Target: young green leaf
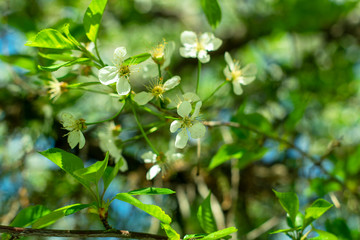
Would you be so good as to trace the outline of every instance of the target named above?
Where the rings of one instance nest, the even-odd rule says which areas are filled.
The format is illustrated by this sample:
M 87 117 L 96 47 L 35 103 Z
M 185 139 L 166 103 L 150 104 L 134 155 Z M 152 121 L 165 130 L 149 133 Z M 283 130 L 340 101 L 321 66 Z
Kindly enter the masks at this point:
M 77 47 L 70 41 L 60 32 L 58 30 L 52 29 L 44 29 L 39 32 L 34 38 L 28 41 L 25 45 L 27 46 L 43 48 L 60 49 L 73 49 Z
M 74 172 L 80 169 L 83 169 L 84 167 L 82 160 L 73 154 L 67 152 L 61 149 L 56 148 L 52 148 L 45 151 L 39 153 L 46 157 L 57 165 L 63 170 L 71 175 L 84 186 L 88 189 L 90 190 L 90 182 L 83 179 L 77 176 Z
M 200 240 L 214 240 L 223 238 L 233 233 L 238 231 L 239 230 L 234 227 L 231 227 L 227 228 L 211 233 L 207 235 L 203 238 Z
M 212 212 L 211 205 L 211 191 L 207 197 L 198 208 L 197 217 L 200 223 L 201 228 L 207 233 L 211 233 L 217 231 L 217 228 L 215 220 Z
M 296 228 L 282 229 L 270 232 L 269 234 L 271 234 L 284 233 L 296 231 L 301 229 L 301 227 L 298 227 Z
M 62 67 L 66 67 L 81 63 L 89 62 L 91 60 L 88 58 L 77 58 L 77 59 L 67 62 L 53 65 L 49 66 L 41 66 L 39 65 L 38 67 L 40 70 L 49 71 L 51 72 L 56 71 Z
M 104 193 L 108 187 L 113 180 L 116 176 L 119 171 L 120 167 L 120 165 L 122 162 L 123 161 L 118 161 L 115 165 L 114 167 L 108 165 L 104 172 L 103 177 L 102 175 L 104 186 Z
M 89 39 L 90 40 L 95 43 L 98 35 L 99 28 L 102 18 L 107 2 L 107 0 L 92 0 L 90 4 L 85 13 L 83 21 L 84 26 L 86 34 Z
M 211 170 L 229 160 L 235 158 L 241 158 L 244 152 L 244 150 L 236 144 L 231 145 L 225 144 L 221 146 L 217 152 L 213 157 L 209 165 L 209 170 Z
M 168 237 L 169 240 L 180 240 L 180 235 L 168 224 L 161 223 L 162 230 L 163 228 L 165 232 Z
M 33 223 L 32 226 L 34 228 L 43 228 L 52 224 L 63 217 L 77 212 L 92 205 L 93 204 L 84 204 L 76 203 L 78 204 L 74 204 L 63 207 L 55 210 L 46 215 L 43 216 Z
M 319 234 L 319 236 L 312 238 L 309 239 L 313 240 L 338 240 L 338 237 L 328 232 L 316 229 L 314 229 L 315 232 Z
M 151 57 L 151 54 L 147 53 L 144 53 L 140 54 L 130 57 L 125 60 L 124 59 L 123 65 L 135 65 L 145 61 L 150 57 Z
M 280 203 L 284 210 L 288 213 L 292 223 L 293 223 L 293 226 L 295 226 L 295 222 L 296 216 L 299 210 L 299 202 L 298 198 L 296 194 L 291 192 L 284 192 L 284 193 L 273 190 L 275 194 L 278 198 Z
M 102 161 L 98 161 L 92 165 L 86 168 L 76 170 L 74 173 L 76 175 L 80 178 L 85 180 L 86 181 L 91 182 L 95 184 L 97 184 L 104 173 L 108 163 L 109 153 L 107 152 L 104 160 Z
M 169 194 L 173 194 L 176 192 L 170 189 L 164 188 L 158 188 L 150 187 L 148 188 L 144 188 L 135 190 L 128 192 L 128 194 L 133 195 L 152 195 Z
M 143 203 L 139 200 L 131 196 L 130 194 L 126 193 L 118 193 L 114 198 L 128 203 L 144 211 L 154 217 L 158 219 L 164 223 L 170 224 L 171 222 L 171 218 L 159 207 L 155 205 L 145 204 Z
M 201 0 L 201 5 L 204 12 L 206 16 L 208 22 L 214 30 L 217 27 L 221 20 L 221 9 L 217 1 L 218 0 Z
M 35 221 L 45 215 L 46 215 L 52 211 L 50 210 L 44 206 L 40 205 L 35 205 L 37 206 L 31 206 L 21 210 L 10 224 L 10 226 L 17 227 L 26 227 L 30 225 Z
M 205 234 L 188 234 L 184 236 L 183 239 L 184 240 L 200 239 L 201 239 L 207 235 Z
M 69 23 L 65 24 L 61 30 L 65 35 L 74 45 L 79 46 L 80 44 L 71 34 L 69 29 L 70 25 L 68 24 Z
M 311 206 L 305 210 L 305 217 L 304 224 L 304 228 L 310 224 L 315 220 L 317 219 L 333 206 L 332 204 L 323 199 L 318 199 L 314 202 L 313 202 Z
M 69 51 L 68 53 L 64 52 L 60 54 L 52 53 L 44 53 L 39 51 L 38 54 L 40 56 L 43 58 L 51 60 L 68 61 L 72 61 L 77 59 L 79 57 L 72 56 L 72 55 Z

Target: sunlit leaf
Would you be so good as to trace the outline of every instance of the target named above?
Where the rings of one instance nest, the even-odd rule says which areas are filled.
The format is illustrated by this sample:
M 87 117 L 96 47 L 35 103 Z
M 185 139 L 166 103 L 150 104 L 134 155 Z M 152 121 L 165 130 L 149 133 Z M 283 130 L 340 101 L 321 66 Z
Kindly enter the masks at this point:
M 273 190 L 275 194 L 278 198 L 280 203 L 284 210 L 288 213 L 293 225 L 295 225 L 295 222 L 296 216 L 299 210 L 299 202 L 298 198 L 296 194 L 291 192 L 278 192 L 274 190 Z
M 239 230 L 234 227 L 229 227 L 209 234 L 205 236 L 202 240 L 214 240 L 223 238 L 233 233 L 238 231 Z
M 25 45 L 27 46 L 43 48 L 60 49 L 74 49 L 76 46 L 70 41 L 60 32 L 58 30 L 52 29 L 45 29 L 41 31 L 34 37 L 34 38 L 28 41 Z
M 270 232 L 269 234 L 270 234 L 285 233 L 299 230 L 300 229 L 302 228 L 300 227 L 298 227 L 296 228 L 282 229 Z
M 126 193 L 118 193 L 114 198 L 128 203 L 144 211 L 154 217 L 158 219 L 164 223 L 170 224 L 171 222 L 171 218 L 159 207 L 155 205 L 145 204 L 143 203 L 139 200 L 131 196 L 130 194 Z
M 197 214 L 197 217 L 203 230 L 207 233 L 211 233 L 217 231 L 217 228 L 214 216 L 213 215 L 211 207 L 211 193 L 209 193 L 209 195 L 204 200 L 200 206 L 199 206 Z
M 317 199 L 316 201 L 312 203 L 312 205 L 305 210 L 305 214 L 304 227 L 308 226 L 311 223 L 315 220 L 317 219 L 333 206 L 332 204 L 323 199 Z
M 69 61 L 72 61 L 77 59 L 78 58 L 74 56 L 69 52 L 70 53 L 65 53 L 65 52 L 60 54 L 54 53 L 44 53 L 39 51 L 38 54 L 40 56 L 43 58 L 45 58 L 51 60 Z
M 76 203 L 78 204 L 74 204 L 63 207 L 55 210 L 46 215 L 40 218 L 32 224 L 33 229 L 34 228 L 43 228 L 50 225 L 54 223 L 63 217 L 77 212 L 92 205 L 93 204 L 84 204 Z
M 89 62 L 91 60 L 87 58 L 77 58 L 77 59 L 67 62 L 53 65 L 49 66 L 38 66 L 40 70 L 49 71 L 54 72 L 52 71 L 56 71 L 62 67 L 66 67 L 81 63 Z
M 168 224 L 161 223 L 162 230 L 163 228 L 165 232 L 169 239 L 170 240 L 180 240 L 180 235 Z
M 338 240 L 337 236 L 334 235 L 328 232 L 322 230 L 314 229 L 315 232 L 319 234 L 319 236 L 311 238 L 309 239 L 314 240 Z
M 97 184 L 104 173 L 108 163 L 109 153 L 107 152 L 104 160 L 102 161 L 98 161 L 90 166 L 86 168 L 81 169 L 74 171 L 74 174 L 85 181 L 91 182 L 95 184 Z
M 110 166 L 107 166 L 104 172 L 102 177 L 103 179 L 104 187 L 104 191 L 106 191 L 106 190 L 110 184 L 116 176 L 118 174 L 120 167 L 120 163 L 121 165 L 122 161 L 118 161 L 115 165 L 114 167 Z
M 145 61 L 152 55 L 148 53 L 142 53 L 144 54 L 139 54 L 128 58 L 125 60 L 123 64 L 126 65 L 135 65 Z
M 201 0 L 201 5 L 204 12 L 206 16 L 208 22 L 211 26 L 211 27 L 215 29 L 217 27 L 221 20 L 221 9 L 217 1 L 218 0 Z
M 17 227 L 25 227 L 30 225 L 35 221 L 45 215 L 46 215 L 52 211 L 50 210 L 44 206 L 40 205 L 35 205 L 37 206 L 31 206 L 21 210 L 10 224 L 10 226 Z
M 96 41 L 98 34 L 99 28 L 102 18 L 107 2 L 107 0 L 92 0 L 90 4 L 85 13 L 83 21 L 85 30 L 87 36 L 92 42 L 96 42 Z
M 221 146 L 217 152 L 213 157 L 210 162 L 209 166 L 209 170 L 211 170 L 227 161 L 231 159 L 236 158 L 236 159 L 241 158 L 244 152 L 244 149 L 240 148 L 237 144 L 233 144 L 229 145 L 227 144 L 225 144 Z
M 200 239 L 201 239 L 207 235 L 205 234 L 188 234 L 184 236 L 183 239 L 184 240 Z
M 133 195 L 151 195 L 168 194 L 173 194 L 176 192 L 170 189 L 164 188 L 158 188 L 150 187 L 148 188 L 144 188 L 135 190 L 128 192 L 128 194 Z

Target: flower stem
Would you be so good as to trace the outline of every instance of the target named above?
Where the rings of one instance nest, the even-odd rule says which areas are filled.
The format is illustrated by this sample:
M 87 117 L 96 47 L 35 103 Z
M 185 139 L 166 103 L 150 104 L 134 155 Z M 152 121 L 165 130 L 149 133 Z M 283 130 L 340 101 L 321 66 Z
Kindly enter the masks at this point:
M 161 79 L 162 75 L 161 74 L 161 65 L 159 64 L 157 64 L 158 68 L 159 79 Z
M 101 123 L 105 122 L 110 121 L 116 118 L 122 111 L 124 109 L 125 103 L 123 105 L 117 113 L 111 117 L 107 119 L 95 122 L 87 123 L 84 124 L 88 125 L 92 125 Z
M 201 67 L 201 63 L 198 59 L 198 67 L 197 78 L 196 91 L 196 95 L 198 92 L 199 85 L 200 79 Z
M 136 121 L 139 128 L 144 138 L 153 151 L 156 155 L 159 155 L 159 153 L 156 149 L 152 144 L 144 130 L 141 123 L 140 122 L 136 113 L 136 111 L 133 103 L 131 102 L 130 104 Z
M 221 88 L 226 84 L 229 82 L 227 81 L 225 81 L 217 87 L 203 102 L 204 103 L 208 100 Z
M 97 43 L 95 40 L 95 48 L 96 54 L 98 58 L 99 62 L 103 68 L 104 66 L 105 68 L 105 65 L 102 60 L 99 53 L 97 45 Z

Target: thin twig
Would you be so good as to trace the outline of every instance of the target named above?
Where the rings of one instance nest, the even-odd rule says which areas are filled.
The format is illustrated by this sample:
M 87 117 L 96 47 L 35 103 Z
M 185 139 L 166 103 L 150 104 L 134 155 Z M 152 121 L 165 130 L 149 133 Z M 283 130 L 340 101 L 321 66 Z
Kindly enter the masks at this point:
M 144 233 L 126 231 L 128 230 L 117 230 L 113 229 L 109 230 L 64 230 L 42 229 L 37 229 L 27 228 L 13 227 L 0 225 L 0 233 L 5 233 L 10 234 L 16 237 L 25 236 L 51 237 L 65 237 L 78 238 L 101 237 L 109 237 L 139 239 L 145 239 L 154 240 L 152 239 L 167 240 L 169 237 L 157 235 Z

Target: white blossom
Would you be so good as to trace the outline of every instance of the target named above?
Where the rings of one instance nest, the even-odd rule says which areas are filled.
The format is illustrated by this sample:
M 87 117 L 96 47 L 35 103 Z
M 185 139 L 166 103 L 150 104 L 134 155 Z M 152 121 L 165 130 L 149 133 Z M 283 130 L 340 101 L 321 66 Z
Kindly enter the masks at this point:
M 180 148 L 184 148 L 189 140 L 188 131 L 189 131 L 191 137 L 195 139 L 202 138 L 205 134 L 206 129 L 204 125 L 200 121 L 196 120 L 200 112 L 200 108 L 202 104 L 201 100 L 196 103 L 194 111 L 190 117 L 192 109 L 191 103 L 188 101 L 184 101 L 180 103 L 177 109 L 177 114 L 183 119 L 179 120 L 175 120 L 171 123 L 170 127 L 170 131 L 173 133 L 180 129 L 181 129 L 176 137 L 175 143 L 175 147 Z
M 246 85 L 252 82 L 255 78 L 255 77 L 257 70 L 255 65 L 253 64 L 249 64 L 242 68 L 240 67 L 240 63 L 237 61 L 233 60 L 228 52 L 225 52 L 225 61 L 227 62 L 227 66 L 224 70 L 224 75 L 226 76 L 226 80 L 232 82 L 233 86 L 234 93 L 237 95 L 241 95 L 243 91 L 241 87 L 241 85 Z
M 134 100 L 134 101 L 140 105 L 144 105 L 154 98 L 159 98 L 163 100 L 163 95 L 165 92 L 170 90 L 174 88 L 180 83 L 181 79 L 179 76 L 174 76 L 166 81 L 165 83 L 162 83 L 162 79 L 161 79 L 157 82 L 151 86 L 148 87 L 148 92 L 143 91 L 135 95 Z
M 69 131 L 70 132 L 64 136 L 68 136 L 68 142 L 71 148 L 75 148 L 78 143 L 80 149 L 84 147 L 85 143 L 85 138 L 81 130 L 85 130 L 87 128 L 85 124 L 85 120 L 83 119 L 75 119 L 73 115 L 69 113 L 62 113 L 61 118 L 61 123 L 65 129 Z
M 159 155 L 157 155 L 151 151 L 149 151 L 145 153 L 140 157 L 144 160 L 144 163 L 154 164 L 148 171 L 146 174 L 146 178 L 147 180 L 151 180 L 156 177 L 158 173 L 163 172 L 165 172 L 168 167 L 167 164 L 180 159 L 183 158 L 183 154 L 179 153 L 176 153 L 172 151 L 167 151 L 164 155 L 163 153 L 159 153 Z
M 180 56 L 187 58 L 198 58 L 201 63 L 206 63 L 210 61 L 210 56 L 207 52 L 216 50 L 222 45 L 222 40 L 217 38 L 210 32 L 206 32 L 198 36 L 197 36 L 195 32 L 189 31 L 184 31 L 181 35 L 181 41 L 184 46 L 180 48 Z
M 130 92 L 131 88 L 129 81 L 130 74 L 133 72 L 133 66 L 131 65 L 124 64 L 125 57 L 127 52 L 125 47 L 119 47 L 115 49 L 113 57 L 114 66 L 108 66 L 104 67 L 99 70 L 99 80 L 102 84 L 107 85 L 114 83 L 116 83 L 116 89 L 119 95 L 126 95 Z

